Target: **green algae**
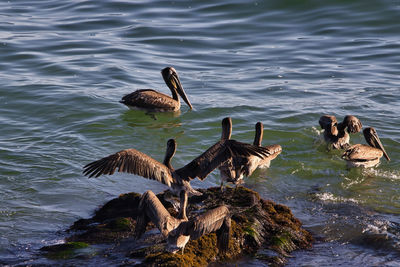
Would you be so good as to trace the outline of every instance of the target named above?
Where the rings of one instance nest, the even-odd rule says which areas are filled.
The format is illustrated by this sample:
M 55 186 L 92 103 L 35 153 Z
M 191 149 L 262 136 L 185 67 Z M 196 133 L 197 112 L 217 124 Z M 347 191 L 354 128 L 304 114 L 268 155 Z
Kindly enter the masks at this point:
M 292 240 L 293 238 L 289 232 L 286 232 L 279 234 L 272 237 L 270 241 L 272 247 L 275 248 L 276 251 L 278 251 L 283 254 L 287 254 L 287 253 L 291 252 L 297 248 L 297 247 L 293 242 Z
M 121 217 L 113 220 L 109 223 L 108 223 L 106 227 L 107 227 L 113 231 L 117 232 L 124 231 L 131 231 L 134 229 L 132 221 L 130 218 L 125 218 Z
M 41 250 L 42 251 L 46 252 L 46 256 L 49 258 L 54 259 L 66 259 L 71 258 L 77 255 L 77 250 L 83 249 L 89 247 L 89 244 L 88 244 L 84 242 L 66 242 L 68 243 L 54 245 L 50 246 L 42 247 Z

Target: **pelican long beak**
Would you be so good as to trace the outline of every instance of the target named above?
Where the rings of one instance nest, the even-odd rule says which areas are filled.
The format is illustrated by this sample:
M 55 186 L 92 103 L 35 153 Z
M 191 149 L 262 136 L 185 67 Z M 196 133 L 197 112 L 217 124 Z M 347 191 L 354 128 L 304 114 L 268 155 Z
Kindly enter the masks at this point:
M 381 142 L 379 138 L 375 129 L 371 127 L 364 130 L 364 135 L 367 142 L 367 143 L 373 147 L 380 149 L 383 153 L 384 157 L 389 161 L 390 161 L 390 159 Z
M 381 142 L 378 136 L 376 134 L 375 138 L 376 136 L 376 141 L 379 149 L 381 149 L 383 153 L 385 158 L 389 161 L 390 161 L 390 159 Z
M 171 83 L 174 87 L 178 93 L 190 108 L 191 109 L 193 108 L 184 90 L 178 77 L 176 73 L 173 73 L 170 77 L 170 81 Z

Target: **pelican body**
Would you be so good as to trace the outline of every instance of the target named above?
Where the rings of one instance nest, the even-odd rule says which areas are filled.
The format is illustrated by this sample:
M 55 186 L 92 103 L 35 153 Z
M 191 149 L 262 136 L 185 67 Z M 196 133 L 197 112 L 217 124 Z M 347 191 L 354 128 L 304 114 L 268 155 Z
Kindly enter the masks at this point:
M 269 145 L 264 147 L 268 149 L 269 155 L 265 157 L 261 158 L 257 157 L 249 156 L 249 165 L 248 170 L 250 176 L 253 173 L 255 169 L 260 168 L 269 168 L 270 166 L 271 161 L 277 157 L 282 151 L 282 147 L 278 144 L 273 144 L 275 145 Z M 253 145 L 260 147 L 262 147 L 263 131 L 263 125 L 261 122 L 257 122 L 255 126 L 255 137 L 253 143 Z
M 383 155 L 388 161 L 391 161 L 383 146 L 378 136 L 376 130 L 372 127 L 364 129 L 363 133 L 366 141 L 367 141 L 368 145 L 358 144 L 351 146 L 346 150 L 342 156 L 347 162 L 348 167 L 362 167 L 367 168 L 376 166 L 380 163 L 380 159 Z
M 228 247 L 231 222 L 229 210 L 225 205 L 220 206 L 196 217 L 188 220 L 185 212 L 187 204 L 187 194 L 181 194 L 181 198 L 182 204 L 178 218 L 172 217 L 154 193 L 149 190 L 142 195 L 139 205 L 139 214 L 135 229 L 135 236 L 138 240 L 145 231 L 147 224 L 151 221 L 160 231 L 163 236 L 167 238 L 167 251 L 174 253 L 182 249 L 182 255 L 185 246 L 190 239 L 197 239 L 206 234 L 217 231 L 217 242 L 218 246 L 221 251 L 226 251 Z
M 192 106 L 182 86 L 177 73 L 173 67 L 165 67 L 161 72 L 163 78 L 165 82 L 171 91 L 172 97 L 162 93 L 156 91 L 152 89 L 143 89 L 135 91 L 129 94 L 124 96 L 120 102 L 126 105 L 132 109 L 141 109 L 152 112 L 172 112 L 180 110 L 181 105 L 179 96 L 179 94 L 186 103 L 192 110 Z
M 171 164 L 171 160 L 176 151 L 176 141 L 170 138 L 167 143 L 167 148 L 163 163 L 161 163 L 149 156 L 135 149 L 126 149 L 88 164 L 84 167 L 83 174 L 92 177 L 98 177 L 104 174 L 112 175 L 115 171 L 124 172 L 135 174 L 149 179 L 156 180 L 170 187 L 172 193 L 179 196 L 181 191 L 185 191 L 191 195 L 201 195 L 201 193 L 193 189 L 190 184 L 191 180 L 197 177 L 202 181 L 215 169 L 227 161 L 240 156 L 258 155 L 260 157 L 267 155 L 268 149 L 258 147 L 233 140 L 221 140 L 212 146 L 202 154 L 183 167 L 175 170 Z
M 361 131 L 362 127 L 362 123 L 357 117 L 350 115 L 346 115 L 342 123 L 338 123 L 335 116 L 328 115 L 320 116 L 319 123 L 322 129 L 324 129 L 324 138 L 327 143 L 331 144 L 332 148 L 337 149 L 345 149 L 349 147 L 350 133 L 357 133 Z
M 256 123 L 256 131 L 255 138 L 253 144 L 254 146 L 266 149 L 268 152 L 261 157 L 253 157 L 253 155 L 235 157 L 228 161 L 220 167 L 221 183 L 221 189 L 224 181 L 233 183 L 233 184 L 237 185 L 243 182 L 243 177 L 251 175 L 257 167 L 269 167 L 271 161 L 275 158 L 281 153 L 282 149 L 280 145 L 274 145 L 263 147 L 261 145 L 263 134 L 263 126 L 261 122 Z M 232 121 L 229 117 L 223 119 L 222 124 L 222 131 L 221 140 L 228 140 L 231 138 L 232 128 Z
M 242 158 L 235 158 L 227 161 L 219 167 L 221 179 L 221 190 L 224 182 L 230 182 L 236 185 L 241 184 L 243 176 L 241 170 L 243 166 L 247 162 Z M 232 121 L 230 117 L 227 117 L 222 120 L 222 127 L 221 140 L 230 140 L 232 131 Z

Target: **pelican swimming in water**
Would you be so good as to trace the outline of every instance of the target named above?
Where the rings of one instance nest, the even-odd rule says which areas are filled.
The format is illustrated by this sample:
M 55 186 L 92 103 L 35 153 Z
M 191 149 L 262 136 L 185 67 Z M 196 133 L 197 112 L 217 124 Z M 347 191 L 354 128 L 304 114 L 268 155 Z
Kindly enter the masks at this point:
M 171 91 L 172 97 L 169 96 L 151 89 L 141 89 L 124 96 L 120 102 L 126 105 L 132 109 L 143 109 L 147 111 L 154 112 L 171 112 L 178 111 L 181 105 L 180 100 L 178 94 L 179 94 L 189 107 L 192 110 L 192 105 L 187 97 L 185 92 L 178 77 L 176 70 L 172 67 L 165 67 L 161 72 L 162 75 L 165 82 Z
M 138 238 L 145 232 L 147 224 L 152 221 L 164 237 L 167 237 L 167 251 L 175 253 L 181 249 L 183 254 L 185 246 L 190 239 L 197 239 L 206 234 L 217 231 L 217 245 L 222 253 L 228 249 L 231 220 L 228 208 L 224 205 L 208 211 L 189 220 L 186 215 L 187 195 L 183 193 L 181 199 L 183 202 L 179 214 L 177 218 L 171 216 L 164 206 L 152 191 L 147 191 L 142 196 L 140 201 L 137 222 L 135 229 L 135 237 Z
M 350 133 L 357 133 L 361 131 L 362 127 L 362 123 L 357 117 L 350 115 L 346 115 L 342 123 L 338 123 L 335 116 L 328 115 L 320 116 L 319 123 L 322 129 L 324 129 L 324 138 L 327 143 L 331 144 L 333 149 L 345 149 L 349 147 Z
M 181 191 L 194 195 L 201 195 L 201 193 L 193 189 L 190 184 L 191 180 L 197 177 L 202 180 L 206 178 L 208 174 L 225 162 L 235 157 L 242 156 L 257 155 L 261 157 L 268 153 L 267 149 L 258 147 L 233 140 L 220 140 L 199 156 L 183 167 L 175 170 L 171 164 L 171 160 L 176 151 L 176 141 L 170 138 L 167 143 L 167 148 L 163 163 L 161 163 L 149 156 L 135 149 L 126 149 L 98 160 L 90 163 L 84 166 L 83 174 L 92 177 L 98 177 L 104 174 L 112 175 L 115 171 L 124 172 L 135 174 L 149 179 L 156 180 L 170 187 L 172 193 L 179 196 Z
M 378 136 L 376 131 L 372 126 L 363 130 L 363 132 L 365 139 L 369 145 L 357 144 L 351 146 L 346 150 L 342 156 L 347 162 L 348 167 L 362 167 L 367 168 L 376 166 L 380 162 L 380 158 L 383 156 L 389 161 L 391 161 L 383 146 Z
M 233 184 L 237 185 L 243 182 L 243 177 L 251 175 L 257 167 L 269 167 L 270 161 L 277 157 L 281 153 L 282 149 L 280 145 L 273 145 L 264 147 L 267 151 L 267 154 L 264 154 L 263 157 L 253 157 L 253 155 L 244 156 L 240 156 L 233 158 L 229 161 L 224 164 L 219 168 L 221 177 L 221 188 L 222 190 L 224 181 L 233 183 Z M 231 138 L 232 128 L 232 119 L 228 117 L 223 119 L 222 124 L 222 129 L 221 140 L 228 140 Z M 254 140 L 253 145 L 258 147 L 262 147 L 261 144 L 263 135 L 263 126 L 261 122 L 256 123 L 256 131 Z

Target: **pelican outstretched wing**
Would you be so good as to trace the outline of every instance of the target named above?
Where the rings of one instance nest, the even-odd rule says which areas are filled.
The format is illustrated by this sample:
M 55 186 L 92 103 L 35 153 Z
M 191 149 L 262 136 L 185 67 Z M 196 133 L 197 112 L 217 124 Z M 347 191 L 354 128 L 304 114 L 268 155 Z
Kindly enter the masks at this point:
M 267 158 L 272 159 L 270 158 L 274 159 L 277 156 L 282 152 L 282 148 L 279 144 L 275 144 L 273 145 L 268 145 L 264 147 L 269 150 L 270 156 Z
M 181 178 L 185 180 L 189 180 L 193 179 L 197 177 L 202 180 L 206 178 L 208 174 L 228 160 L 233 158 L 240 157 L 244 157 L 252 155 L 262 158 L 266 157 L 270 155 L 269 149 L 262 147 L 258 147 L 253 145 L 240 142 L 233 140 L 221 140 L 212 146 L 199 156 L 185 166 L 175 171 Z
M 83 174 L 89 176 L 89 178 L 94 177 L 98 177 L 104 174 L 112 175 L 115 171 L 135 174 L 149 179 L 156 180 L 170 187 L 173 179 L 170 169 L 168 167 L 149 156 L 135 149 L 126 149 L 88 164 L 83 168 Z

